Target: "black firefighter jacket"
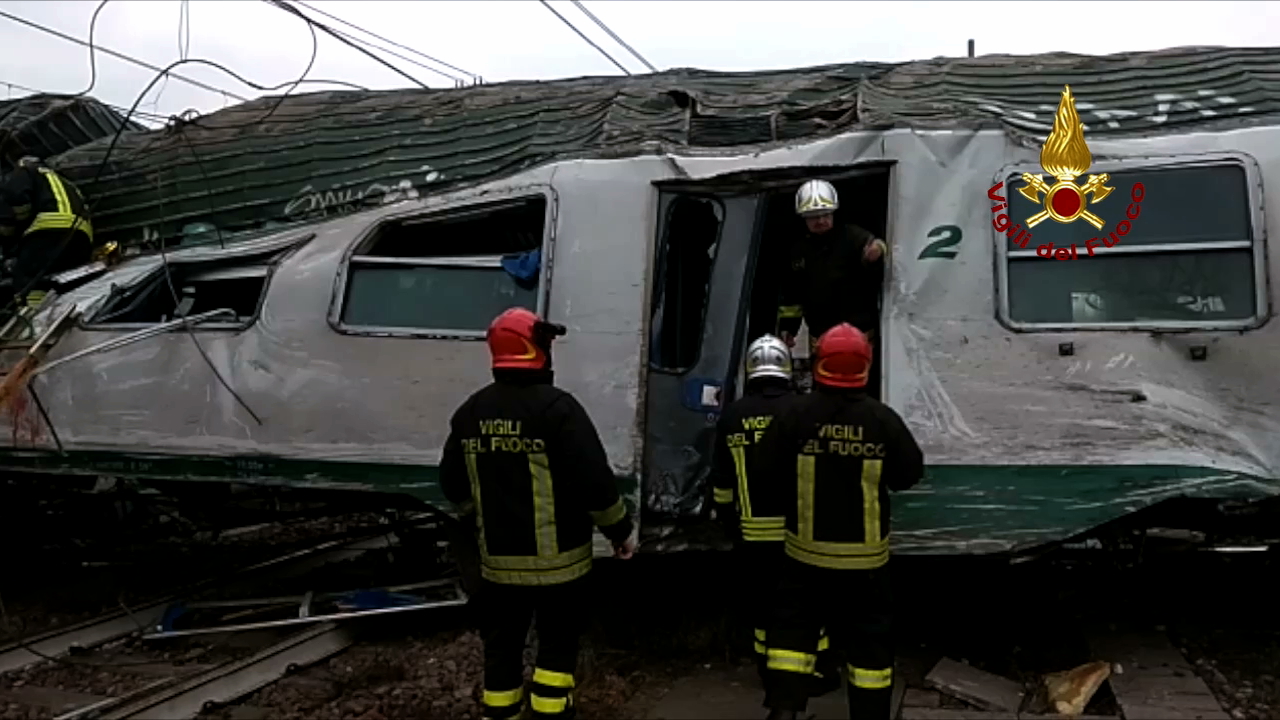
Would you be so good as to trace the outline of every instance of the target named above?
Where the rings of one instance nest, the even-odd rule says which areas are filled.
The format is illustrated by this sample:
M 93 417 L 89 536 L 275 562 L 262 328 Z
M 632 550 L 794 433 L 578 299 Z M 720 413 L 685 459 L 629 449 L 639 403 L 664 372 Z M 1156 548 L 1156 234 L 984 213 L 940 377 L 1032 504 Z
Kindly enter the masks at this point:
M 921 479 L 924 469 L 923 453 L 898 413 L 860 390 L 838 390 L 818 385 L 813 393 L 797 397 L 776 421 L 775 431 L 769 434 L 763 455 L 770 472 L 784 485 L 786 553 L 804 564 L 833 569 L 871 569 L 885 565 L 889 556 L 890 518 L 889 492 L 909 489 Z
M 784 535 L 784 509 L 782 505 L 782 489 L 777 477 L 769 476 L 762 466 L 760 448 L 777 415 L 796 397 L 784 380 L 766 381 L 758 387 L 748 386 L 747 394 L 727 406 L 718 420 L 712 471 L 713 499 L 721 522 L 731 536 L 746 542 L 782 542 Z
M 496 381 L 472 395 L 453 415 L 441 463 L 441 483 L 446 499 L 467 511 L 474 510 L 479 531 L 482 577 L 493 582 L 518 585 L 554 585 L 586 575 L 591 568 L 593 523 L 617 546 L 631 534 L 632 522 L 620 498 L 604 448 L 587 413 L 574 397 L 545 381 Z
M 866 246 L 875 238 L 871 232 L 850 223 L 836 226 L 819 236 L 807 232 L 792 246 L 791 265 L 783 279 L 779 305 L 779 331 L 796 335 L 803 319 L 808 326 L 810 336 L 814 341 L 833 326 L 846 322 L 868 333 L 878 327 L 879 307 L 886 256 L 882 256 L 873 263 L 865 263 L 862 256 Z

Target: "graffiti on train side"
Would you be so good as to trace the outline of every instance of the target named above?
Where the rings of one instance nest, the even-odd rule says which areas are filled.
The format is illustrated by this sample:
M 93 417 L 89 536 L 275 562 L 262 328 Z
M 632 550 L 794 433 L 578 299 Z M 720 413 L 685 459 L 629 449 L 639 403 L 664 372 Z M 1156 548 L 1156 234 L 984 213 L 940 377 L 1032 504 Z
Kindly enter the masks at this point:
M 383 205 L 420 198 L 418 186 L 438 182 L 444 179 L 444 174 L 426 164 L 408 176 L 385 183 L 376 180 L 363 189 L 335 186 L 328 190 L 320 190 L 310 184 L 303 186 L 285 206 L 284 215 L 290 220 L 316 219 L 353 212 L 374 205 Z
M 1126 102 L 1127 108 L 1114 107 L 1109 104 L 1077 101 L 1076 108 L 1085 122 L 1085 131 L 1129 128 L 1153 125 L 1160 126 L 1169 120 L 1171 113 L 1193 112 L 1201 118 L 1212 119 L 1257 112 L 1257 108 L 1246 105 L 1236 98 L 1211 89 L 1200 89 L 1193 92 L 1169 93 L 1157 93 L 1135 96 L 1131 102 Z M 1010 125 L 1031 131 L 1048 131 L 1052 129 L 1056 105 L 1042 104 L 1030 109 L 1025 106 L 1017 107 L 1010 103 L 979 97 L 965 98 L 979 109 L 998 116 Z

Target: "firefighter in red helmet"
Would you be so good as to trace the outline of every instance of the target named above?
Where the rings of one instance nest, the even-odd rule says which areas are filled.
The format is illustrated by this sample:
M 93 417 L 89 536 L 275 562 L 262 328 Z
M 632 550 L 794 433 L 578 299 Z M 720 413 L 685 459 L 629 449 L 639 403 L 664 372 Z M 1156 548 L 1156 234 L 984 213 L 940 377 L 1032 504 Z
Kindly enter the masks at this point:
M 525 706 L 523 653 L 529 629 L 536 616 L 539 647 L 527 703 L 534 717 L 569 718 L 575 714 L 572 693 L 586 603 L 585 581 L 592 565 L 594 525 L 612 542 L 617 557 L 629 559 L 635 549 L 630 515 L 623 505 L 604 449 L 591 419 L 573 396 L 553 386 L 551 344 L 566 328 L 546 322 L 524 308 L 512 308 L 497 316 L 487 333 L 494 382 L 473 394 L 454 412 L 441 463 L 441 482 L 445 495 L 478 527 L 481 581 L 476 595 L 485 655 L 483 718 L 517 718 Z
M 833 649 L 844 655 L 850 718 L 889 720 L 892 688 L 891 591 L 887 565 L 889 558 L 889 492 L 909 489 L 923 477 L 923 453 L 898 413 L 865 393 L 873 352 L 865 333 L 849 324 L 838 324 L 818 339 L 814 369 L 815 392 L 797 398 L 775 422 L 774 432 L 766 436 L 769 471 L 786 489 L 785 549 L 787 555 L 778 592 L 782 601 L 768 629 L 767 668 L 773 674 L 770 720 L 792 718 L 806 709 L 810 679 L 816 660 L 813 650 L 824 625 L 830 635 Z

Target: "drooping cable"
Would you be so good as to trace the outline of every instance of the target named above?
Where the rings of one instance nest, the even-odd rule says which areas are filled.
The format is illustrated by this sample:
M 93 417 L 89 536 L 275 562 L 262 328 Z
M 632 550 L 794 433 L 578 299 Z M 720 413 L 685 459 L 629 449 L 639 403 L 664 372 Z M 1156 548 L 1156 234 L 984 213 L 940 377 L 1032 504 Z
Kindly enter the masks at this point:
M 426 84 L 349 39 L 337 31 L 307 16 L 284 0 L 263 0 L 263 1 L 298 17 L 372 59 L 424 89 L 431 89 Z
M 92 91 L 96 84 L 97 75 L 96 64 L 96 58 L 94 42 L 94 36 L 96 28 L 96 24 L 99 15 L 109 0 L 102 0 L 95 10 L 91 18 L 89 29 L 87 45 L 89 52 L 89 57 L 91 72 L 91 77 L 88 87 L 79 94 L 81 96 L 86 95 Z
M 349 22 L 313 6 L 302 0 L 293 0 L 296 4 L 346 26 L 394 46 L 412 53 L 457 72 L 470 77 L 473 83 L 477 84 L 483 81 L 480 76 L 422 52 L 412 47 L 396 42 L 353 23 Z
M 572 4 L 574 5 L 584 14 L 609 35 L 612 39 L 629 52 L 643 64 L 652 72 L 657 73 L 659 71 L 633 48 L 619 37 L 614 31 L 592 13 L 578 0 L 571 0 Z
M 12 14 L 0 9 L 0 17 L 16 22 L 57 37 L 61 39 L 87 47 L 91 47 L 88 42 L 40 24 Z M 160 68 L 146 62 L 100 45 L 95 45 L 91 48 L 124 61 L 150 70 L 154 72 L 160 72 Z M 245 97 L 175 73 L 174 78 L 207 91 L 234 98 L 241 101 L 248 101 Z
M 588 37 L 571 22 L 557 11 L 545 0 L 540 0 L 540 2 L 567 26 L 575 32 L 580 37 L 609 60 L 624 73 L 630 77 L 631 72 L 611 56 L 607 52 Z

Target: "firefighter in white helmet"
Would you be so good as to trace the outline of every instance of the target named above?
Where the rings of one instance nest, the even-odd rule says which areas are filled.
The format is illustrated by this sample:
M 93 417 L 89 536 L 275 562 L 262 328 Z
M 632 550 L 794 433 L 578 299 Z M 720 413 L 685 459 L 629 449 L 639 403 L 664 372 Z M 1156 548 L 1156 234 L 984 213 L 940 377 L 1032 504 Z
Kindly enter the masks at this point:
M 830 328 L 845 321 L 860 330 L 876 343 L 879 320 L 879 303 L 883 281 L 886 243 L 869 231 L 852 223 L 836 225 L 834 214 L 840 207 L 836 189 L 827 181 L 814 179 L 803 183 L 795 197 L 795 212 L 804 219 L 807 231 L 792 247 L 790 270 L 783 282 L 778 315 L 779 335 L 790 345 L 794 345 L 794 338 L 803 319 L 808 329 L 812 357 L 817 339 Z M 873 378 L 872 387 L 879 385 Z
M 774 419 L 798 397 L 791 388 L 792 360 L 788 346 L 776 336 L 764 335 L 750 344 L 746 354 L 746 384 L 744 396 L 728 405 L 719 417 L 712 469 L 713 499 L 718 521 L 734 542 L 743 603 L 751 628 L 758 669 L 766 685 L 766 708 L 772 703 L 767 681 L 776 674 L 766 672 L 767 624 L 779 600 L 775 587 L 785 558 L 783 539 L 785 510 L 778 502 L 785 490 L 772 478 L 756 469 L 762 462 L 756 450 L 769 431 Z M 840 687 L 839 667 L 821 661 L 809 694 L 816 696 Z M 825 633 L 819 638 L 819 658 L 833 660 Z

